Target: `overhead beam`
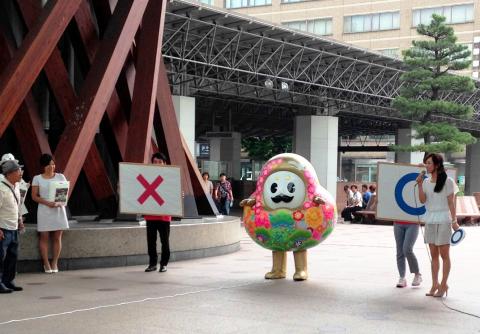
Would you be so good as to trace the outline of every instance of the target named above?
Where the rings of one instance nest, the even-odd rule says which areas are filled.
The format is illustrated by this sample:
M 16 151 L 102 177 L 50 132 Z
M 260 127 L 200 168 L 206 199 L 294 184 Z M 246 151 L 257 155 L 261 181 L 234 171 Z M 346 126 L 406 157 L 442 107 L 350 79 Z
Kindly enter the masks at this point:
M 390 147 L 388 146 L 369 146 L 363 145 L 361 146 L 339 146 L 338 149 L 339 152 L 388 152 L 392 151 Z
M 82 0 L 71 0 L 67 1 L 57 0 L 50 0 L 43 9 L 41 14 L 25 38 L 21 46 L 14 54 L 14 56 L 0 76 L 0 136 L 4 133 L 14 116 L 45 64 L 71 19 L 77 10 Z
M 104 38 L 98 50 L 93 63 L 84 82 L 75 107 L 76 119 L 67 125 L 62 135 L 55 153 L 57 163 L 71 183 L 72 187 L 77 181 L 79 174 L 87 156 L 89 148 L 93 141 L 95 134 L 114 89 L 117 80 L 131 46 L 147 5 L 148 0 L 125 0 L 118 3 L 105 33 Z

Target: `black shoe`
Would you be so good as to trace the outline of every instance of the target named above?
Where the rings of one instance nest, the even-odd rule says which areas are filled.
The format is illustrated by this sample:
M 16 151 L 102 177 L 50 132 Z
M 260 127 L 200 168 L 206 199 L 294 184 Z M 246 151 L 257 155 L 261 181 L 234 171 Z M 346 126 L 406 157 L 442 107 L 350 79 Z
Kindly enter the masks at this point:
M 17 286 L 13 283 L 4 283 L 4 284 L 7 288 L 12 290 L 15 291 L 23 291 L 23 287 Z
M 145 270 L 145 272 L 150 272 L 155 271 L 157 270 L 157 266 L 148 266 Z
M 165 266 L 160 266 L 159 272 L 166 272 L 167 271 L 167 267 Z
M 0 294 L 12 293 L 13 291 L 13 290 L 8 288 L 2 283 L 0 283 Z

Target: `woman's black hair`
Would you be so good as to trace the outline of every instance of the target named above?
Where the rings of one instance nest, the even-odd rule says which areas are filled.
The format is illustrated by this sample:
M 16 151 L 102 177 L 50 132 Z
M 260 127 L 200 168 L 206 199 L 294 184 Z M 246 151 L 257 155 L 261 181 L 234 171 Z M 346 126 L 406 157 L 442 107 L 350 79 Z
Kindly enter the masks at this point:
M 209 178 L 210 176 L 208 172 L 203 172 L 202 174 L 202 178 L 204 175 L 207 175 Z
M 41 167 L 46 168 L 44 167 L 48 166 L 53 159 L 53 157 L 49 154 L 45 153 L 41 155 L 40 159 L 40 163 Z
M 157 152 L 153 154 L 151 158 L 151 160 L 152 164 L 154 159 L 158 159 L 162 160 L 166 163 L 167 163 L 167 159 L 165 155 L 163 153 Z
M 434 190 L 434 192 L 438 193 L 441 192 L 444 186 L 447 179 L 447 175 L 443 164 L 444 162 L 443 157 L 439 154 L 435 153 L 431 153 L 426 156 L 424 160 L 424 164 L 430 158 L 431 158 L 437 172 L 437 177 L 436 184 Z

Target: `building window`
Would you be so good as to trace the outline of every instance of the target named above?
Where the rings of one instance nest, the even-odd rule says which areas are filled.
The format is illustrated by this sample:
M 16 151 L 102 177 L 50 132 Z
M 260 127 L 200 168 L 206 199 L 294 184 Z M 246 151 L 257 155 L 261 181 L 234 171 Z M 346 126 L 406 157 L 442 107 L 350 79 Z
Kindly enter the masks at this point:
M 301 2 L 310 1 L 308 0 L 281 0 L 281 3 L 292 3 Z
M 391 48 L 387 49 L 382 49 L 376 50 L 377 52 L 382 54 L 383 55 L 399 59 L 400 57 L 400 52 L 399 48 Z
M 200 0 L 198 1 L 204 4 L 210 5 L 214 5 L 214 0 Z
M 282 24 L 292 29 L 301 30 L 299 31 L 304 31 L 320 35 L 332 35 L 332 18 L 326 18 L 324 19 L 304 20 L 300 21 L 284 22 Z
M 470 22 L 474 22 L 474 3 L 470 4 L 467 4 L 448 6 L 430 8 L 426 8 L 418 9 L 413 10 L 413 20 L 412 25 L 415 27 L 421 24 L 427 25 L 431 22 L 433 14 L 441 15 L 446 17 L 446 24 L 457 24 Z
M 361 15 L 348 16 L 344 17 L 344 33 L 357 33 L 375 31 L 392 30 L 400 28 L 400 12 L 387 12 L 385 13 L 380 13 Z
M 229 9 L 247 7 L 251 7 L 262 6 L 271 5 L 271 0 L 226 0 L 225 5 L 225 7 Z

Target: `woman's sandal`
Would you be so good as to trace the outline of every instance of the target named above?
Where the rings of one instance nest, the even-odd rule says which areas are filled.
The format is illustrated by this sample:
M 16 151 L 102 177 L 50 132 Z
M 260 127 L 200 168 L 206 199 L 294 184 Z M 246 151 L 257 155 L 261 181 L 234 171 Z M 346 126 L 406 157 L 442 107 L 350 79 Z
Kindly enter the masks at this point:
M 434 288 L 433 286 L 429 292 L 424 295 L 428 296 L 435 296 L 437 289 L 438 291 L 438 286 L 434 286 Z

